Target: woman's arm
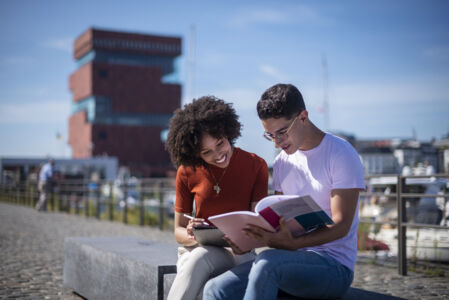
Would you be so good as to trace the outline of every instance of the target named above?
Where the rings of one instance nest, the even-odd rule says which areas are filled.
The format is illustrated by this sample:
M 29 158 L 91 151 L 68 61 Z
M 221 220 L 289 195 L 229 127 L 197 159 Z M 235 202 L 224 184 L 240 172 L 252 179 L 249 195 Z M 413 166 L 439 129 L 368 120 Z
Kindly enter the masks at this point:
M 332 218 L 335 224 L 330 225 L 315 230 L 307 234 L 294 238 L 282 219 L 279 232 L 274 233 L 268 232 L 258 227 L 250 225 L 245 230 L 248 235 L 260 240 L 264 241 L 266 245 L 275 248 L 291 250 L 295 250 L 301 248 L 321 245 L 336 240 L 345 236 L 350 230 L 357 205 L 359 189 L 337 189 L 332 191 L 330 200 L 331 204 Z
M 176 241 L 180 244 L 187 246 L 192 246 L 198 244 L 194 238 L 192 230 L 193 224 L 195 224 L 195 221 L 191 221 L 185 217 L 183 212 L 189 211 L 193 211 L 193 199 L 194 197 L 190 190 L 188 186 L 188 177 L 185 168 L 182 166 L 180 166 L 177 171 L 176 180 L 176 200 L 175 204 L 174 227 L 174 232 Z

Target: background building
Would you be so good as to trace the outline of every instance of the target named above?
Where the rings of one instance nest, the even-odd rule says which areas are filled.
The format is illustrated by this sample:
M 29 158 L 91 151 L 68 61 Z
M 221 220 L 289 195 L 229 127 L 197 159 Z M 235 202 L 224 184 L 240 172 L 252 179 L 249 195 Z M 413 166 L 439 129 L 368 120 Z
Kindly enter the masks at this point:
M 376 174 L 395 174 L 400 172 L 400 168 L 398 164 L 397 159 L 394 155 L 393 150 L 392 144 L 391 140 L 375 140 L 371 141 L 357 141 L 357 149 L 364 167 L 364 171 L 365 175 Z
M 72 113 L 69 120 L 69 144 L 71 145 L 74 158 L 87 158 L 97 156 L 114 156 L 118 158 L 120 166 L 128 167 L 133 174 L 144 176 L 163 176 L 172 168 L 169 157 L 161 140 L 162 132 L 166 128 L 174 110 L 180 106 L 181 98 L 181 90 L 177 60 L 181 53 L 181 38 L 109 31 L 90 28 L 76 39 L 74 45 L 74 55 L 78 69 L 70 76 L 69 87 L 73 95 Z
M 429 142 L 421 142 L 414 139 L 393 139 L 389 140 L 357 140 L 355 146 L 361 158 L 366 175 L 375 174 L 399 174 L 408 175 L 412 174 L 417 175 L 440 173 L 448 173 L 449 167 L 449 139 L 445 139 Z

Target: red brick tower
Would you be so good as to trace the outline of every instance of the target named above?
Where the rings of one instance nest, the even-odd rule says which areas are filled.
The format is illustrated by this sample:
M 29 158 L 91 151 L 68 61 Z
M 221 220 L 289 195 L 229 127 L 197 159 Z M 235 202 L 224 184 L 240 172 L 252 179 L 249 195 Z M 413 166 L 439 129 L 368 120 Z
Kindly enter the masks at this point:
M 78 37 L 74 44 L 74 56 L 79 68 L 70 76 L 69 87 L 73 94 L 72 114 L 69 120 L 69 143 L 72 148 L 74 158 L 85 158 L 102 155 L 114 156 L 118 157 L 120 166 L 127 166 L 134 173 L 144 176 L 161 176 L 172 168 L 169 157 L 161 140 L 161 131 L 167 128 L 169 120 L 174 110 L 180 106 L 181 88 L 178 77 L 177 60 L 181 53 L 181 38 L 106 31 L 91 28 Z

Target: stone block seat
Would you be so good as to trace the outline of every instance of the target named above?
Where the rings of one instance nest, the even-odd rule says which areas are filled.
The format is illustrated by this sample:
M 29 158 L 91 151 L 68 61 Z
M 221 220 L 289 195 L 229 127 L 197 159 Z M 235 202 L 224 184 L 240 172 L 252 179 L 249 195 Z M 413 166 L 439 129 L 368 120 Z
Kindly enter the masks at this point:
M 63 278 L 64 286 L 72 289 L 81 296 L 87 299 L 165 299 L 176 273 L 177 247 L 172 244 L 164 243 L 133 237 L 69 237 L 64 240 L 64 259 Z M 164 274 L 174 274 L 168 276 Z
M 81 296 L 87 299 L 166 299 L 170 287 L 173 281 L 176 271 L 177 247 L 172 244 L 164 243 L 133 237 L 70 237 L 65 239 L 64 246 L 64 263 L 63 276 L 64 286 L 72 289 Z M 378 300 L 385 300 L 402 299 L 396 297 L 355 288 L 351 288 L 343 298 L 345 300 L 373 299 Z M 281 300 L 292 300 L 297 298 L 281 293 L 277 299 Z

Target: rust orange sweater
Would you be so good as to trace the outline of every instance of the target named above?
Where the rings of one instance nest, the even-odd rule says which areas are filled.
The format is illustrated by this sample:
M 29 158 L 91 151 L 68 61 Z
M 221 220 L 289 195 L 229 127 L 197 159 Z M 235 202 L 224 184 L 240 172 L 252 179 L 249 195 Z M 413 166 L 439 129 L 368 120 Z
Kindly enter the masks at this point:
M 267 195 L 268 187 L 268 170 L 266 162 L 258 156 L 235 147 L 229 164 L 223 178 L 222 176 L 224 169 L 209 165 L 208 169 L 202 166 L 195 169 L 189 167 L 179 166 L 176 178 L 176 196 L 175 211 L 181 213 L 186 213 L 190 214 L 193 210 L 193 202 L 195 202 L 196 210 L 196 217 L 206 219 L 210 216 L 227 212 L 243 210 L 250 210 L 251 206 L 251 202 L 257 202 Z M 213 188 L 216 182 L 209 172 L 212 172 L 217 180 L 222 179 L 218 182 L 221 190 L 218 195 Z

